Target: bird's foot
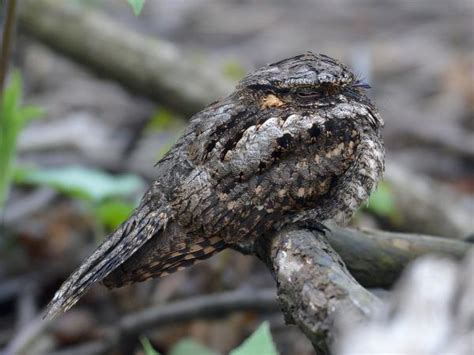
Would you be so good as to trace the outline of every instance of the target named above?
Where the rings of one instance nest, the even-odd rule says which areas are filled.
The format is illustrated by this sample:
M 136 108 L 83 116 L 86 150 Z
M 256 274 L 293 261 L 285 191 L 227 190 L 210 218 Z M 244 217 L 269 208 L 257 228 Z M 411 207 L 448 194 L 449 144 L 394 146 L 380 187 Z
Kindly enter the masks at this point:
M 302 228 L 317 232 L 323 235 L 326 235 L 331 230 L 327 226 L 322 223 L 316 221 L 304 220 L 306 221 L 301 221 L 296 224 L 301 228 Z

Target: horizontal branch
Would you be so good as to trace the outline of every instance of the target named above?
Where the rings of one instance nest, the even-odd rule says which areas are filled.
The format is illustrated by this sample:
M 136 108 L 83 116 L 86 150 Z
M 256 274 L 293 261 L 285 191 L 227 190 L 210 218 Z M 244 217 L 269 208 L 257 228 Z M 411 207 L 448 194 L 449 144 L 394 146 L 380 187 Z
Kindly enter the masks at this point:
M 388 232 L 368 229 L 360 230 L 330 226 L 331 231 L 327 235 L 328 241 L 344 261 L 352 275 L 365 287 L 390 287 L 396 281 L 407 264 L 422 255 L 429 254 L 447 255 L 460 260 L 472 244 L 458 240 L 415 234 Z
M 327 349 L 327 344 L 338 334 L 335 325 L 336 315 L 342 313 L 347 321 L 354 322 L 368 317 L 377 306 L 379 300 L 358 284 L 345 267 L 342 259 L 359 282 L 366 286 L 381 287 L 391 285 L 407 263 L 420 255 L 432 253 L 447 254 L 456 258 L 461 258 L 469 248 L 470 244 L 454 240 L 425 236 L 377 231 L 360 231 L 332 226 L 326 237 L 314 235 L 307 230 L 283 231 L 271 240 L 265 240 L 258 248 L 257 254 L 266 264 L 273 273 L 277 282 L 280 303 L 288 322 L 296 323 L 319 349 Z M 191 319 L 222 316 L 231 312 L 248 310 L 261 311 L 269 311 L 278 309 L 274 290 L 253 291 L 249 290 L 202 296 L 161 306 L 150 307 L 142 311 L 126 315 L 115 324 L 106 330 L 107 336 L 101 341 L 82 345 L 94 353 L 105 353 L 119 343 L 123 336 L 136 335 L 146 330 Z M 48 325 L 42 322 L 32 322 L 31 326 L 25 328 L 17 333 L 18 337 L 12 340 L 9 349 L 24 348 L 43 333 L 47 331 Z M 86 348 L 78 348 L 78 353 Z M 332 247 L 342 256 L 336 254 Z
M 75 3 L 51 0 L 25 0 L 20 3 L 19 18 L 20 30 L 79 62 L 84 64 L 121 83 L 135 93 L 145 95 L 186 116 L 190 116 L 218 98 L 232 90 L 233 84 L 229 82 L 219 73 L 199 61 L 193 59 L 169 43 L 134 32 L 121 24 L 97 12 L 84 9 Z
M 186 300 L 178 301 L 166 305 L 153 307 L 134 313 L 124 316 L 118 323 L 118 328 L 121 333 L 139 333 L 147 329 L 164 325 L 186 321 L 199 318 L 220 317 L 233 312 L 250 311 L 270 311 L 279 310 L 274 289 L 263 289 L 261 290 L 240 290 L 190 298 Z

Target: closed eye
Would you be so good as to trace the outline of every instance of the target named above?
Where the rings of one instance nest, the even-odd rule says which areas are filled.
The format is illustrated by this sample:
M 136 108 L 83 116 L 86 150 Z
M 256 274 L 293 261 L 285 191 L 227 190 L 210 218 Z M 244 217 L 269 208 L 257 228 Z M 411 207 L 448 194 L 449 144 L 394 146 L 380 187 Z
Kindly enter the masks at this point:
M 322 94 L 320 92 L 312 91 L 301 91 L 297 93 L 298 96 L 302 98 L 309 99 L 318 98 L 322 97 Z

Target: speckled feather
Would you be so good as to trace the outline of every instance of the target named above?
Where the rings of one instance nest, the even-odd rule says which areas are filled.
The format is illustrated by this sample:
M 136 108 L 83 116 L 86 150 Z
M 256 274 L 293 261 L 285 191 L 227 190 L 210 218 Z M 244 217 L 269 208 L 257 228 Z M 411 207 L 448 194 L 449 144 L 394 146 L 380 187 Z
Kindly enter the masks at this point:
M 133 215 L 97 249 L 63 285 L 50 303 L 47 316 L 51 317 L 71 307 L 92 284 L 101 281 L 110 288 L 168 274 L 190 265 L 242 240 L 251 240 L 271 234 L 288 224 L 315 225 L 331 219 L 341 223 L 347 221 L 375 188 L 383 173 L 384 165 L 384 151 L 380 133 L 383 122 L 375 107 L 366 96 L 362 85 L 346 66 L 327 56 L 308 53 L 265 66 L 245 77 L 230 96 L 213 104 L 194 116 L 184 134 L 157 165 L 157 178 Z

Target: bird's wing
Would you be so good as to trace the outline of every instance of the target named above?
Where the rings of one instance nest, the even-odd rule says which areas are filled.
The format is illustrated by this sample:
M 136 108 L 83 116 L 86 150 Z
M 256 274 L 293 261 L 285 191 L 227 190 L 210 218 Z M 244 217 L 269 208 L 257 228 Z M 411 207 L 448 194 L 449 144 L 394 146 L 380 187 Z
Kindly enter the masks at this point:
M 359 133 L 353 130 L 353 123 L 349 120 L 327 120 L 320 116 L 309 113 L 296 113 L 290 108 L 278 105 L 258 111 L 258 107 L 249 108 L 241 105 L 225 106 L 220 115 L 222 119 L 210 124 L 203 120 L 198 128 L 194 141 L 191 146 L 191 157 L 197 165 L 202 165 L 220 185 L 231 185 L 236 182 L 242 183 L 258 176 L 262 177 L 273 170 L 274 166 L 285 160 L 295 159 L 295 164 L 304 160 L 311 163 L 312 172 L 316 176 L 337 176 L 342 174 L 351 162 L 350 154 L 356 150 L 357 141 Z M 292 167 L 296 173 L 302 168 Z M 307 177 L 305 181 L 312 182 Z
M 61 286 L 48 306 L 44 317 L 50 319 L 72 307 L 79 299 L 93 284 L 102 280 L 137 251 L 145 243 L 154 236 L 164 230 L 172 215 L 167 202 L 154 185 L 144 197 L 140 205 L 129 219 L 125 222 L 102 243 L 92 255 L 85 260 L 82 264 Z

